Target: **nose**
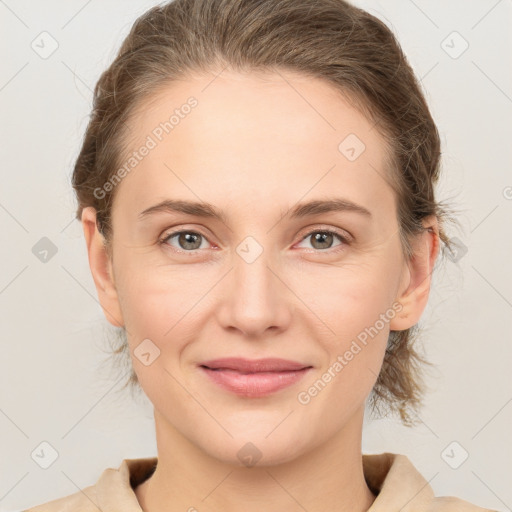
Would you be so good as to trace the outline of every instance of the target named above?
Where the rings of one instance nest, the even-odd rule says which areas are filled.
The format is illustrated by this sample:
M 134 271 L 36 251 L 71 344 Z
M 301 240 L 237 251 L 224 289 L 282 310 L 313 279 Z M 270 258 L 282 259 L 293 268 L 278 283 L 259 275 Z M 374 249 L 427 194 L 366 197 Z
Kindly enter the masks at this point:
M 292 294 L 278 268 L 271 260 L 269 251 L 263 250 L 255 259 L 244 257 L 244 252 L 239 250 L 234 256 L 232 269 L 226 277 L 227 281 L 221 299 L 221 303 L 218 309 L 218 318 L 225 329 L 238 330 L 247 337 L 258 338 L 265 336 L 266 331 L 278 331 L 285 330 L 289 325 L 292 315 L 293 305 L 291 301 Z

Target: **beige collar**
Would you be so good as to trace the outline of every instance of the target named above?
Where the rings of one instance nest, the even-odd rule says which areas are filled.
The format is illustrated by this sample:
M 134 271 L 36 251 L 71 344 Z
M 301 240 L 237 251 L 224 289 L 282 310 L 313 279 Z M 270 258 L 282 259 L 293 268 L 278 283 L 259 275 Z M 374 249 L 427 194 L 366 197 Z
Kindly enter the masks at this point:
M 378 495 L 368 512 L 388 512 L 396 510 L 403 512 L 411 512 L 426 509 L 434 497 L 432 489 L 428 483 L 416 469 L 405 455 L 388 453 L 380 454 L 363 454 L 363 469 L 366 481 L 373 492 Z M 124 459 L 118 469 L 109 468 L 103 471 L 96 485 L 96 499 L 98 507 L 102 510 L 122 510 L 126 512 L 142 512 L 133 489 L 140 483 L 149 478 L 157 464 L 157 457 L 150 458 Z

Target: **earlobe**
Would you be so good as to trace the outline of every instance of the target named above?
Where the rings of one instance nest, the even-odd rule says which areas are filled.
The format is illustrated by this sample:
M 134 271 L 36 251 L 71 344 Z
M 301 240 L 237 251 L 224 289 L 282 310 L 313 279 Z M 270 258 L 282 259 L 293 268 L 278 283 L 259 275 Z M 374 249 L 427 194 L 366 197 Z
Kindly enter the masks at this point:
M 100 304 L 108 321 L 116 327 L 124 327 L 123 319 L 113 275 L 112 263 L 104 243 L 104 239 L 102 235 L 98 230 L 96 222 L 96 210 L 92 207 L 87 207 L 83 209 L 81 221 L 87 248 L 89 264 L 92 275 L 97 291 Z
M 417 324 L 427 304 L 431 285 L 431 277 L 435 262 L 439 252 L 439 237 L 436 217 L 427 219 L 424 223 L 425 231 L 418 235 L 413 244 L 413 254 L 410 260 L 406 263 L 407 267 L 404 271 L 408 279 L 401 279 L 407 283 L 401 290 L 396 300 L 402 305 L 402 309 L 390 323 L 390 330 L 405 330 Z

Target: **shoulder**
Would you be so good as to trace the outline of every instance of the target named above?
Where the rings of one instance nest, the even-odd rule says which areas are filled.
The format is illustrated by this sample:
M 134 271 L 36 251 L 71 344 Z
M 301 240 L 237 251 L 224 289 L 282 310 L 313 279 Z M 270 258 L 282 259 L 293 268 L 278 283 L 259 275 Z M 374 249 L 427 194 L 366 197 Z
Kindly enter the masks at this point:
M 112 510 L 123 510 L 123 512 L 142 512 L 137 499 L 134 489 L 137 485 L 146 480 L 156 469 L 157 457 L 149 457 L 136 459 L 124 459 L 118 468 L 108 468 L 103 471 L 96 483 L 74 493 L 27 509 L 22 512 L 94 512 Z
M 99 507 L 97 501 L 96 485 L 92 485 L 72 494 L 41 504 L 35 506 L 25 510 L 22 512 L 98 512 Z
M 481 507 L 456 497 L 450 496 L 443 496 L 439 497 L 435 497 L 431 502 L 425 512 L 498 512 L 491 509 Z
M 366 481 L 376 498 L 369 512 L 387 512 L 391 510 L 399 510 L 403 512 L 497 512 L 490 509 L 481 507 L 459 498 L 451 496 L 435 496 L 432 488 L 424 477 L 404 454 L 386 452 L 379 454 L 363 454 L 363 469 Z

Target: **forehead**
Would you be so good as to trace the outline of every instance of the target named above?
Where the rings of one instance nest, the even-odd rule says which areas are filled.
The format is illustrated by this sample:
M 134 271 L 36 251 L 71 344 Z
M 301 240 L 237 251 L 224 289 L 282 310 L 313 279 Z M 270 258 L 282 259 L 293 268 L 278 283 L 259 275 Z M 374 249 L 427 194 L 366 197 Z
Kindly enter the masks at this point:
M 129 122 L 131 131 L 128 155 L 144 146 L 151 147 L 118 186 L 117 193 L 139 211 L 160 199 L 175 196 L 202 199 L 215 204 L 229 201 L 269 205 L 276 202 L 292 204 L 302 200 L 336 192 L 352 200 L 393 210 L 393 195 L 384 178 L 387 149 L 384 140 L 371 122 L 356 109 L 347 97 L 325 81 L 286 71 L 267 73 L 241 73 L 224 71 L 220 74 L 196 75 L 168 84 L 139 105 Z

